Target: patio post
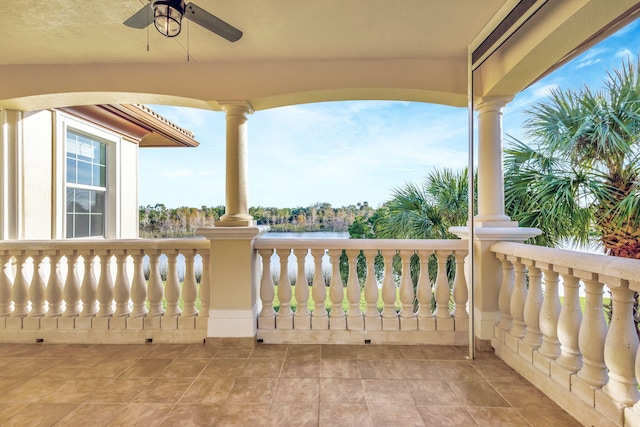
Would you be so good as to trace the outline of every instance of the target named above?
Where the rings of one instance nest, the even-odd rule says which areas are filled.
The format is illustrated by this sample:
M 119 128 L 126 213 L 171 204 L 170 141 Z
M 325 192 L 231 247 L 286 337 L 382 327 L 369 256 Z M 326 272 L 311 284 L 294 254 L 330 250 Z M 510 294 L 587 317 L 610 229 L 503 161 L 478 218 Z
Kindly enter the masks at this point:
M 490 250 L 491 245 L 498 241 L 509 241 L 522 242 L 541 233 L 539 229 L 531 228 L 521 228 L 505 214 L 504 199 L 504 179 L 502 153 L 502 110 L 511 97 L 488 97 L 479 99 L 474 105 L 478 115 L 478 213 L 474 218 L 474 291 L 474 324 L 477 348 L 490 347 L 490 341 L 494 334 L 494 328 L 501 318 L 498 301 L 502 271 L 500 262 Z M 464 239 L 469 239 L 469 227 L 452 227 L 449 231 Z
M 225 213 L 215 226 L 233 227 L 254 225 L 253 217 L 249 214 L 248 207 L 248 150 L 247 115 L 253 113 L 253 107 L 246 101 L 227 101 L 218 103 L 226 114 L 226 174 Z

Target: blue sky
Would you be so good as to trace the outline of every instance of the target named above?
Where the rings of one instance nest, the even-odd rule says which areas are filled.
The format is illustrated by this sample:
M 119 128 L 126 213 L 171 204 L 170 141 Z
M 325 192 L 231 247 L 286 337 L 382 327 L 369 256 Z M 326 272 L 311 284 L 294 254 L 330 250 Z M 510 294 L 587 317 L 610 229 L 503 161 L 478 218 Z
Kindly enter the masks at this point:
M 393 189 L 407 182 L 420 183 L 431 169 L 436 167 L 463 168 L 467 163 L 467 109 L 420 103 L 376 101 L 352 101 L 300 105 L 260 111 L 249 116 L 249 202 L 250 206 L 303 207 L 325 201 L 337 207 L 366 201 L 375 208 L 388 200 Z M 140 150 L 139 188 L 141 205 L 162 203 L 169 207 L 190 206 L 195 207 L 224 205 L 225 171 L 225 113 L 178 107 L 150 106 L 155 110 L 180 126 L 192 131 L 201 145 L 197 148 L 149 148 Z M 504 132 L 521 138 L 525 110 L 538 100 L 544 99 L 552 88 L 578 88 L 586 84 L 593 88 L 600 87 L 607 71 L 620 65 L 623 59 L 635 59 L 640 49 L 640 21 L 636 21 L 522 92 L 504 109 Z

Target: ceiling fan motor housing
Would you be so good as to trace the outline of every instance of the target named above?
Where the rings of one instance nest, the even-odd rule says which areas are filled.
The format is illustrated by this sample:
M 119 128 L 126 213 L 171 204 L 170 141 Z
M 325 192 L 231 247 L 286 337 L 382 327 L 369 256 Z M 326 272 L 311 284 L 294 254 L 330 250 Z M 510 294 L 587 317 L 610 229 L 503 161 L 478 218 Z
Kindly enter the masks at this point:
M 181 22 L 185 9 L 185 4 L 183 0 L 158 0 L 153 2 L 154 20 L 154 25 L 160 33 L 167 37 L 175 37 L 181 32 Z

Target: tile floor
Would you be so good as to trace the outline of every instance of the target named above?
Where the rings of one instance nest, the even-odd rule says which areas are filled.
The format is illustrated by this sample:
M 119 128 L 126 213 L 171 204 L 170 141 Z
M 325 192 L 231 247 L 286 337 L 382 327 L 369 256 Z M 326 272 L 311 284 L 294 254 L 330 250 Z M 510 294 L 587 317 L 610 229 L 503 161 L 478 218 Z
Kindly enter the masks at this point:
M 233 348 L 170 344 L 119 345 L 0 344 L 0 425 L 5 426 L 316 426 L 516 426 L 565 427 L 581 425 L 492 354 L 480 353 L 475 361 L 465 361 L 466 349 L 447 346 L 399 346 L 275 345 L 256 344 L 254 348 Z

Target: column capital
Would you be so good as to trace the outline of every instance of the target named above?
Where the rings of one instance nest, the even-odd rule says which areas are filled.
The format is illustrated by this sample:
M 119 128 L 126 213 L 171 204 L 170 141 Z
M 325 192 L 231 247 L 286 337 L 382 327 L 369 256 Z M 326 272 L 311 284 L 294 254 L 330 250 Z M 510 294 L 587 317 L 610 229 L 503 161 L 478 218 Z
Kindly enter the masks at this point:
M 474 106 L 475 110 L 479 112 L 494 111 L 498 111 L 502 109 L 506 104 L 513 100 L 513 96 L 504 96 L 502 97 L 484 97 L 480 98 L 475 101 Z
M 241 115 L 245 117 L 250 114 L 254 114 L 254 110 L 250 102 L 246 101 L 218 101 L 218 104 L 222 110 L 226 113 L 227 116 L 239 116 Z

